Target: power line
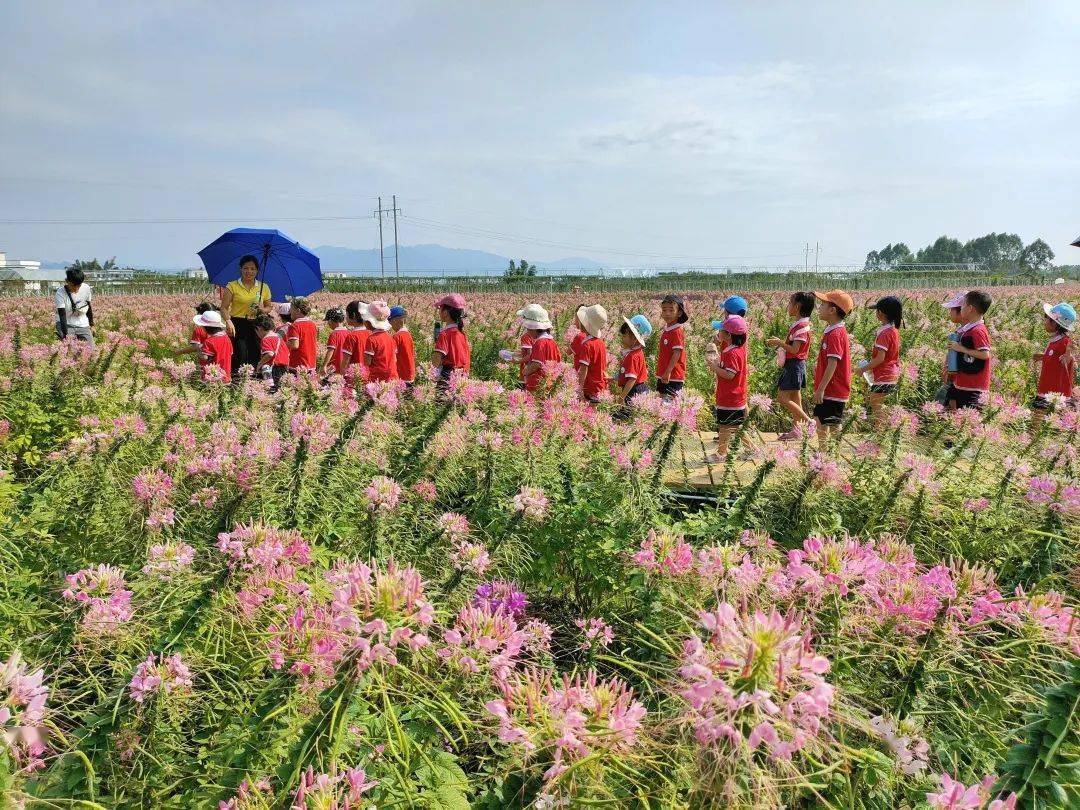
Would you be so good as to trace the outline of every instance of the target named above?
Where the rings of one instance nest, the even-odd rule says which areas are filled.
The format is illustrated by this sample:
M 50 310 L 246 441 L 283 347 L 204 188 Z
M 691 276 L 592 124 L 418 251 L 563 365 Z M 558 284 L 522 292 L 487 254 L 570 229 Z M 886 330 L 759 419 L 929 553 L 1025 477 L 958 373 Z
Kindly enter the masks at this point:
M 152 224 L 203 224 L 249 222 L 309 222 L 354 221 L 367 220 L 371 215 L 359 216 L 290 217 L 240 217 L 218 218 L 183 218 L 98 220 L 80 219 L 0 219 L 0 225 L 129 225 Z

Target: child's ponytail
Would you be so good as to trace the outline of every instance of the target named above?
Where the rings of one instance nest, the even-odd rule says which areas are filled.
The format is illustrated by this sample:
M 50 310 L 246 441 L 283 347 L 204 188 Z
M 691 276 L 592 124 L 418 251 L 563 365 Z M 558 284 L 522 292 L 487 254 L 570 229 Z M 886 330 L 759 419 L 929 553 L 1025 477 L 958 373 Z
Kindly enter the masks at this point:
M 465 315 L 464 310 L 459 308 L 454 307 L 447 305 L 443 305 L 452 320 L 460 331 L 464 333 L 465 329 L 464 319 Z

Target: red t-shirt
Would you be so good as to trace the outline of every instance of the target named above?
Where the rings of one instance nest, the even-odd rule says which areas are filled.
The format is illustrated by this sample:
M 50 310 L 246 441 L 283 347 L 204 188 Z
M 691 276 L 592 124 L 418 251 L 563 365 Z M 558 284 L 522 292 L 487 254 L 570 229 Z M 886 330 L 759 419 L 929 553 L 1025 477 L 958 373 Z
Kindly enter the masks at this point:
M 639 346 L 622 352 L 618 381 L 618 385 L 621 390 L 629 380 L 633 379 L 634 385 L 646 383 L 648 379 L 648 373 L 643 348 Z
M 1037 394 L 1059 393 L 1067 397 L 1071 395 L 1075 374 L 1075 364 L 1073 359 L 1068 356 L 1070 336 L 1060 333 L 1051 338 L 1043 354 L 1037 388 Z M 1062 362 L 1062 358 L 1067 358 L 1069 362 Z
M 677 323 L 666 327 L 662 330 L 659 342 L 656 371 L 658 376 L 662 375 L 666 370 L 676 349 L 681 349 L 669 379 L 673 381 L 684 381 L 686 373 L 686 356 L 684 332 L 682 325 Z
M 527 331 L 521 335 L 519 342 L 519 380 L 524 380 L 525 376 L 525 368 L 529 361 L 529 356 L 534 339 L 532 335 Z
M 388 331 L 382 330 L 371 331 L 365 351 L 370 381 L 384 381 L 397 379 L 396 344 L 393 337 Z
M 350 352 L 350 364 L 361 366 L 366 364 L 366 359 L 365 355 L 367 342 L 371 333 L 368 329 L 361 327 L 350 329 L 348 333 L 348 337 Z
M 849 338 L 844 322 L 825 328 L 817 357 L 814 375 L 815 391 L 819 386 L 824 375 L 828 359 L 833 358 L 837 359 L 837 366 L 824 392 L 824 399 L 835 401 L 845 402 L 850 398 L 851 375 L 850 349 Z
M 895 383 L 899 378 L 900 367 L 899 362 L 900 337 L 898 329 L 892 324 L 886 324 L 877 330 L 872 354 L 879 350 L 884 352 L 884 361 L 871 370 L 875 384 Z
M 788 331 L 786 341 L 787 345 L 794 345 L 796 341 L 800 341 L 798 351 L 794 353 L 786 353 L 786 359 L 797 360 L 806 360 L 809 352 L 809 346 L 812 334 L 812 330 L 809 318 L 801 318 L 792 323 Z
M 286 340 L 279 334 L 272 332 L 262 338 L 260 342 L 260 347 L 261 355 L 271 354 L 270 364 L 274 366 L 288 366 L 289 362 L 289 351 Z
M 351 357 L 351 341 L 349 337 L 349 330 L 343 325 L 332 330 L 328 336 L 326 348 L 333 350 L 330 363 L 334 371 L 340 374 L 344 369 L 346 357 Z
M 740 410 L 745 408 L 747 404 L 747 384 L 748 372 L 746 354 L 746 344 L 739 346 L 728 345 L 719 353 L 719 364 L 723 369 L 735 372 L 735 376 L 729 380 L 717 375 L 715 390 L 715 403 L 717 407 L 732 410 Z
M 405 326 L 393 334 L 396 348 L 397 377 L 407 382 L 414 382 L 416 373 L 415 352 L 413 337 Z
M 443 325 L 435 342 L 434 350 L 443 353 L 442 366 L 451 369 L 463 369 L 467 373 L 471 366 L 470 347 L 465 334 L 453 323 Z
M 953 384 L 957 389 L 971 391 L 988 392 L 990 387 L 992 358 L 988 358 L 980 371 L 973 373 L 965 373 L 964 369 L 967 361 L 974 359 L 967 355 L 959 354 L 958 359 L 958 369 L 953 379 Z M 960 336 L 959 342 L 971 344 L 966 348 L 982 350 L 991 348 L 988 330 L 981 319 L 973 324 L 963 326 L 957 331 Z M 965 342 L 965 337 L 970 339 Z
M 208 335 L 204 327 L 196 325 L 193 329 L 189 343 L 200 350 L 196 355 L 198 363 L 201 367 L 205 366 L 206 362 L 203 356 L 202 351 L 203 347 Z
M 582 344 L 576 363 L 577 367 L 583 366 L 587 367 L 583 387 L 583 396 L 588 399 L 595 399 L 606 389 L 606 376 L 607 354 L 605 341 L 591 337 Z
M 216 366 L 224 373 L 226 379 L 230 378 L 233 350 L 232 341 L 224 331 L 207 336 L 203 343 L 202 354 L 204 361 L 204 370 L 211 365 Z
M 290 354 L 289 367 L 301 369 L 316 369 L 317 357 L 318 329 L 315 323 L 306 317 L 302 317 L 289 324 L 286 333 L 286 341 L 295 339 L 299 342 L 296 348 L 290 347 Z
M 539 386 L 544 373 L 543 364 L 550 362 L 561 362 L 561 353 L 556 342 L 548 333 L 535 338 L 530 348 L 529 363 L 539 363 L 540 367 L 525 375 L 525 390 L 534 391 Z
M 590 336 L 584 330 L 580 330 L 570 342 L 570 353 L 574 360 L 575 365 L 580 356 L 581 348 Z

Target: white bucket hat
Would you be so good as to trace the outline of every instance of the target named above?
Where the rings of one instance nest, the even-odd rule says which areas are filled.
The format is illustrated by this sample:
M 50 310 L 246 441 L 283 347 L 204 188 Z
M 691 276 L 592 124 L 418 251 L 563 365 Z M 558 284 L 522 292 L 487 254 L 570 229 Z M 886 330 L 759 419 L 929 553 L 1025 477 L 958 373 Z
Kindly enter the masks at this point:
M 224 328 L 225 324 L 219 312 L 214 310 L 210 310 L 201 314 L 197 315 L 193 318 L 193 323 L 202 327 L 219 328 Z
M 599 337 L 600 333 L 608 324 L 608 314 L 606 310 L 602 305 L 597 304 L 590 306 L 583 306 L 579 307 L 576 313 L 578 319 L 586 333 L 592 337 Z
M 517 313 L 523 320 L 523 324 L 526 329 L 538 329 L 545 330 L 553 328 L 547 310 L 538 304 L 529 304 Z
M 362 308 L 362 314 L 376 330 L 390 330 L 391 326 L 389 319 L 390 308 L 386 302 L 382 301 L 374 301 L 365 308 Z

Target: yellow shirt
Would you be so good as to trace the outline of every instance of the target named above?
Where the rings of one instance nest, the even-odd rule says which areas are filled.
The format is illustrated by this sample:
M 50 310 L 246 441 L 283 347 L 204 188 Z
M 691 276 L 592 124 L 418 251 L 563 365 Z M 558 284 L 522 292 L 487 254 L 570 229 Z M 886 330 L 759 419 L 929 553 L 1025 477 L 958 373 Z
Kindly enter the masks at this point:
M 258 304 L 261 288 L 261 297 L 263 302 L 270 302 L 271 294 L 270 287 L 261 281 L 256 281 L 250 289 L 244 286 L 240 280 L 233 280 L 226 285 L 226 289 L 230 291 L 232 295 L 230 311 L 230 316 L 234 318 L 253 318 L 258 314 L 259 308 Z

